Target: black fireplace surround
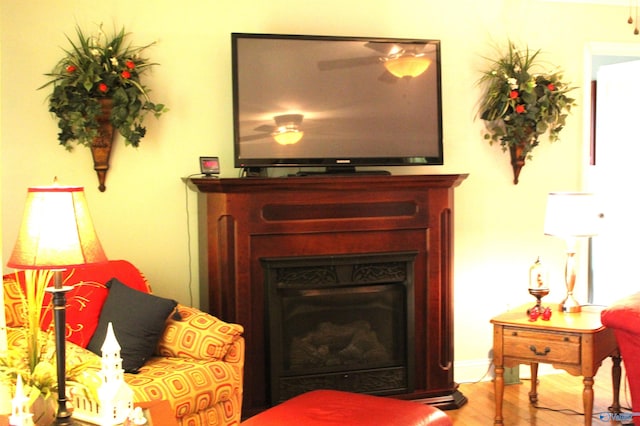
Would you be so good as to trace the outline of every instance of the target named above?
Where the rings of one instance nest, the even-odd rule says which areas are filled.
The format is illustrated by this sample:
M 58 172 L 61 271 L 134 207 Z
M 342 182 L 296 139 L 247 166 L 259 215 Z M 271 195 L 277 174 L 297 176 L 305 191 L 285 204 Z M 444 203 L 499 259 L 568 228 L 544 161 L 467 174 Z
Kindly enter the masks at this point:
M 266 295 L 266 333 L 268 343 L 268 369 L 270 388 L 270 403 L 275 404 L 313 389 L 332 389 L 380 395 L 387 395 L 412 392 L 415 386 L 414 315 L 414 291 L 413 278 L 414 262 L 417 252 L 396 252 L 325 256 L 309 256 L 261 259 L 265 275 Z

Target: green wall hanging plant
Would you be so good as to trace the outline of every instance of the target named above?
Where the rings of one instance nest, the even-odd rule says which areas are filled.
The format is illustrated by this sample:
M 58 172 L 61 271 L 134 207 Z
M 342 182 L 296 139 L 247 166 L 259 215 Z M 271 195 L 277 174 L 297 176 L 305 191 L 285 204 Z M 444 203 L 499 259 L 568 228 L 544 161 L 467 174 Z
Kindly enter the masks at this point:
M 45 75 L 51 79 L 39 88 L 54 87 L 49 97 L 49 110 L 57 117 L 59 130 L 58 139 L 60 144 L 68 150 L 72 150 L 73 142 L 87 147 L 108 148 L 108 153 L 94 154 L 95 166 L 100 182 L 100 190 L 105 191 L 104 179 L 109 166 L 109 156 L 114 130 L 122 135 L 126 145 L 138 147 L 146 132 L 143 121 L 148 112 L 158 117 L 168 110 L 163 104 L 155 103 L 150 99 L 149 90 L 142 84 L 141 77 L 151 66 L 158 65 L 141 56 L 143 51 L 155 43 L 139 47 L 134 47 L 125 42 L 129 35 L 123 28 L 109 37 L 100 25 L 96 35 L 86 35 L 80 28 L 76 27 L 77 41 L 67 37 L 71 47 L 64 50 L 64 55 L 51 72 Z
M 497 59 L 489 59 L 490 65 L 479 82 L 485 91 L 480 103 L 479 115 L 485 124 L 486 132 L 484 138 L 492 144 L 498 142 L 505 151 L 509 150 L 514 173 L 514 184 L 518 184 L 520 169 L 524 166 L 525 160 L 531 158 L 531 151 L 539 144 L 541 135 L 547 134 L 550 142 L 558 140 L 559 134 L 564 127 L 566 119 L 575 101 L 566 94 L 575 88 L 563 81 L 561 72 L 557 70 L 551 72 L 545 71 L 537 61 L 540 50 L 519 49 L 510 41 L 508 50 Z

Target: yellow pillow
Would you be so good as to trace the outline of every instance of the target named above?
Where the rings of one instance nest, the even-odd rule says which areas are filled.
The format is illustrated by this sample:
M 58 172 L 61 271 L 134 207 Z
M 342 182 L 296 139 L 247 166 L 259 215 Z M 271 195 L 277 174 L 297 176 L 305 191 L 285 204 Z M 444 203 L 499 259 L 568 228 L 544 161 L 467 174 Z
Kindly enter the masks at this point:
M 241 325 L 225 322 L 213 316 L 194 308 L 178 304 L 177 308 L 182 320 L 170 318 L 166 323 L 166 327 L 157 348 L 157 353 L 162 356 L 175 357 L 187 357 L 197 359 L 207 359 L 222 360 L 227 353 L 231 345 L 244 331 Z

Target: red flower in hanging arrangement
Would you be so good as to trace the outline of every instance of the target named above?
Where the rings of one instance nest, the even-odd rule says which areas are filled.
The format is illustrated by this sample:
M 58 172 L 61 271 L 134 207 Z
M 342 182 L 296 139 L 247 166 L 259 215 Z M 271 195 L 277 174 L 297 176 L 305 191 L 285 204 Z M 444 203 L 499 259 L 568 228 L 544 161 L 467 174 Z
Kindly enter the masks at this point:
M 106 93 L 108 90 L 108 86 L 104 83 L 100 83 L 98 86 L 98 90 L 102 93 Z
M 131 78 L 131 74 L 128 70 L 124 70 L 123 72 L 122 70 L 121 76 L 125 79 L 129 79 Z
M 509 95 L 509 96 L 511 99 L 515 99 L 518 98 L 519 94 L 517 90 L 512 90 Z
M 72 65 L 68 65 L 66 68 L 66 71 L 69 73 L 74 73 L 72 72 L 76 71 L 76 66 Z
M 521 105 L 517 105 L 515 108 L 516 113 L 521 114 L 525 113 L 526 111 L 525 105 L 519 104 Z
M 129 69 L 134 69 L 135 67 L 135 63 L 133 61 L 129 60 L 130 61 L 126 61 L 125 66 Z
M 555 85 L 553 83 L 549 83 L 547 86 L 548 90 L 553 91 L 556 89 Z

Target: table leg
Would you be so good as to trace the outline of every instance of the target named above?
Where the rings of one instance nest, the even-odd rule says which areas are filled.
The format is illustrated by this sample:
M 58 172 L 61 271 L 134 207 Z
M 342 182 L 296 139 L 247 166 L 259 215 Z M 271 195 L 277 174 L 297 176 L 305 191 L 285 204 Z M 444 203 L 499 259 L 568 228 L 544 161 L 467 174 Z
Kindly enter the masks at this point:
M 584 377 L 583 382 L 584 386 L 583 393 L 584 417 L 584 422 L 585 426 L 592 426 L 593 405 L 594 399 L 593 384 L 594 382 L 593 377 Z
M 502 408 L 504 392 L 504 367 L 496 365 L 495 368 L 494 391 L 495 393 L 495 414 L 494 425 L 503 425 Z
M 536 404 L 538 400 L 537 388 L 538 380 L 538 363 L 531 363 L 530 367 L 531 369 L 531 389 L 529 393 L 529 399 L 531 404 Z
M 615 355 L 611 357 L 612 361 L 612 380 L 613 400 L 612 404 L 609 408 L 609 411 L 616 413 L 621 413 L 621 407 L 619 401 L 620 386 L 621 376 L 621 358 L 619 355 L 615 356 Z

